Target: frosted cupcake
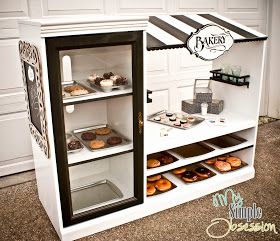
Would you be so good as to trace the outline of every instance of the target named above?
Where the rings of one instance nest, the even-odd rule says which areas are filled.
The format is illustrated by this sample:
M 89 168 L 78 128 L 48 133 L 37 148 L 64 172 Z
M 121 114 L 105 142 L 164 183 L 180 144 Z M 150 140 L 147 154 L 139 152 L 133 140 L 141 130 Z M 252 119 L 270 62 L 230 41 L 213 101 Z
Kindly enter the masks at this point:
M 105 79 L 100 82 L 101 87 L 112 87 L 113 85 L 113 80 L 109 79 Z

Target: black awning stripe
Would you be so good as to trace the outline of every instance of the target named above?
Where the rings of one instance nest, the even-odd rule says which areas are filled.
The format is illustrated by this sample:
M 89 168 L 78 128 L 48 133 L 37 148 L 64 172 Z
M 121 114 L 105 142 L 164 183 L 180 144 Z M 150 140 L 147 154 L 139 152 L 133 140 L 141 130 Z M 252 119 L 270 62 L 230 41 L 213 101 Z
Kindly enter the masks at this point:
M 210 14 L 198 14 L 198 15 L 207 19 L 211 21 L 236 33 L 240 35 L 245 37 L 246 38 L 255 38 L 259 37 L 249 32 L 234 25 L 216 17 Z
M 196 29 L 202 28 L 205 25 L 201 25 L 203 24 L 197 22 L 192 19 L 187 17 L 188 16 L 180 15 L 170 15 L 174 18 L 175 18 L 180 21 Z
M 149 22 L 153 24 L 159 28 L 173 36 L 178 39 L 184 43 L 185 43 L 189 36 L 189 35 L 166 22 L 154 16 L 152 16 L 149 18 Z
M 148 33 L 147 34 L 147 47 L 148 49 L 153 48 L 159 48 L 159 49 L 165 46 L 166 46 L 166 44 L 162 42 L 153 36 Z

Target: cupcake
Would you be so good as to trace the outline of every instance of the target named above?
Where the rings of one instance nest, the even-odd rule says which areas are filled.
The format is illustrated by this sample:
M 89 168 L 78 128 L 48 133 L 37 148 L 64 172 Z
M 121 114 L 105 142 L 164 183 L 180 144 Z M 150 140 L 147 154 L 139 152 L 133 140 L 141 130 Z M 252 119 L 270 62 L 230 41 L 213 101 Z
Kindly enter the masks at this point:
M 105 79 L 100 82 L 101 87 L 112 87 L 113 85 L 113 80 L 109 79 Z

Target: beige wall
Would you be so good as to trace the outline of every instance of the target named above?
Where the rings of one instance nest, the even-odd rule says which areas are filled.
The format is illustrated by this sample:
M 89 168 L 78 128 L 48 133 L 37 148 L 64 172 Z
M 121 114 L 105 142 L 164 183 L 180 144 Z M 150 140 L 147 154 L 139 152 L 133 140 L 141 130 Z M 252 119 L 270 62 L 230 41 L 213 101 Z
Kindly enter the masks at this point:
M 150 15 L 157 14 L 178 14 L 187 12 L 204 11 L 214 11 L 240 22 L 261 32 L 266 32 L 267 27 L 267 8 L 268 4 L 266 0 L 158 0 L 154 1 L 148 0 L 65 0 L 0 0 L 0 113 L 0 131 L 1 135 L 0 144 L 0 176 L 29 169 L 33 167 L 32 157 L 27 125 L 27 119 L 26 114 L 17 46 L 19 33 L 17 27 L 17 20 L 19 19 L 81 14 L 121 14 L 119 15 L 140 14 Z M 169 108 L 179 108 L 178 101 L 183 98 L 185 94 L 192 90 L 193 72 L 200 73 L 201 78 L 210 67 L 207 63 L 200 61 L 194 61 L 192 66 L 186 65 L 189 55 L 184 55 L 182 51 L 166 51 L 158 54 L 150 53 L 149 74 L 149 88 L 154 89 L 154 101 L 160 103 Z M 262 113 L 266 113 L 268 106 L 265 100 L 262 106 Z M 158 82 L 161 81 L 160 89 L 158 89 Z

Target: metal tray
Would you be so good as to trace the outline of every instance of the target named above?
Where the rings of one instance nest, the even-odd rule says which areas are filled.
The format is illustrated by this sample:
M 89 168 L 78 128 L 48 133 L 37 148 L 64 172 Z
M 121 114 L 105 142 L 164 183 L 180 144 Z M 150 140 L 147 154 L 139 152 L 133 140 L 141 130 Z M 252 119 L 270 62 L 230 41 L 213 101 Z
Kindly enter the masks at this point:
M 171 117 L 167 117 L 166 114 L 169 111 L 165 110 L 161 110 L 163 111 L 160 111 L 148 116 L 147 120 L 153 122 L 160 124 L 177 128 L 184 130 L 189 129 L 199 124 L 205 120 L 204 118 L 199 117 L 180 112 L 181 113 L 174 113 L 173 117 L 175 115 L 177 116 L 175 121 L 170 121 L 169 118 Z M 179 120 L 187 120 L 188 117 L 193 117 L 196 119 L 192 122 L 187 122 L 186 124 L 179 126 L 175 126 L 174 123 L 177 123 L 181 121 Z M 162 119 L 159 121 L 155 120 L 156 117 L 160 117 Z
M 127 145 L 131 143 L 132 142 L 116 131 L 105 124 L 101 124 L 103 125 L 99 125 L 85 128 L 73 130 L 73 134 L 91 151 L 95 152 L 104 150 L 105 149 L 109 149 Z M 91 131 L 95 133 L 95 129 L 101 128 L 103 127 L 107 127 L 111 129 L 111 133 L 110 133 L 107 135 L 96 135 L 96 140 L 102 140 L 105 142 L 105 146 L 102 148 L 96 149 L 92 149 L 89 145 L 90 141 L 83 140 L 81 137 L 81 134 L 86 131 Z M 122 143 L 115 145 L 110 145 L 107 143 L 107 139 L 112 136 L 117 136 L 121 138 L 122 138 Z
M 81 146 L 83 147 L 73 150 L 68 149 L 68 143 L 73 140 L 76 140 L 81 141 L 79 140 L 71 134 L 70 133 L 66 133 L 66 141 L 67 149 L 67 153 L 75 153 L 81 151 L 84 147 L 84 146 L 81 142 Z
M 208 145 L 198 142 L 200 143 L 195 143 L 180 147 L 172 149 L 170 151 L 175 153 L 183 157 L 184 158 L 189 158 L 191 157 L 203 155 L 212 151 L 216 149 L 213 148 L 208 146 Z
M 205 165 L 214 169 L 220 173 L 223 174 L 237 170 L 248 165 L 247 163 L 242 160 L 241 161 L 241 165 L 238 167 L 231 167 L 231 170 L 227 171 L 223 171 L 219 170 L 216 166 L 213 165 L 215 164 L 209 164 L 204 161 L 203 164 L 204 165 Z M 233 156 L 231 155 L 226 155 L 229 156 Z M 211 159 L 213 159 L 212 157 Z
M 188 182 L 183 179 L 182 176 L 184 174 L 175 174 L 172 172 L 173 176 L 174 175 L 183 181 L 184 183 L 189 184 L 190 184 L 201 181 L 206 180 L 216 175 L 214 172 L 209 169 L 208 169 L 210 172 L 210 176 L 206 177 L 204 177 L 198 176 L 198 179 L 192 182 Z M 195 163 L 197 164 L 193 164 L 185 166 L 183 167 L 186 167 L 186 171 L 193 171 L 198 167 L 204 167 L 205 169 L 205 166 L 200 164 L 201 163 Z
M 63 99 L 70 99 L 75 98 L 81 96 L 86 96 L 90 95 L 94 93 L 96 93 L 96 91 L 84 84 L 78 81 L 73 80 L 73 81 L 62 82 L 62 88 L 63 92 L 68 93 L 64 91 L 64 87 L 68 86 L 77 85 L 81 86 L 82 87 L 88 91 L 88 94 L 79 95 L 75 96 L 64 96 Z
M 232 134 L 227 134 L 229 135 L 226 135 L 211 139 L 207 140 L 206 142 L 211 144 L 220 148 L 226 148 L 241 144 L 242 143 L 246 142 L 247 140 L 236 135 Z
M 161 156 L 167 155 L 172 157 L 174 161 L 172 163 L 176 162 L 177 160 L 178 162 L 178 158 L 175 157 L 167 152 L 164 151 L 162 152 L 150 154 L 147 156 L 147 160 L 152 159 L 156 159 L 160 161 L 161 160 L 159 160 Z M 159 167 L 161 166 L 168 165 L 170 164 L 165 164 L 161 163 Z M 149 169 L 158 168 L 156 167 L 152 167 L 154 168 L 150 167 L 152 168 L 146 167 Z
M 156 189 L 156 192 L 152 195 L 147 196 L 149 195 L 146 196 L 149 197 L 150 197 L 164 193 L 165 193 L 172 190 L 177 187 L 174 183 L 173 183 L 168 179 L 162 175 L 161 179 L 165 179 L 169 181 L 170 182 L 171 182 L 171 188 L 165 191 L 163 191 L 163 192 Z M 157 181 L 152 182 L 148 181 L 150 182 L 147 181 L 147 183 L 154 183 Z
M 97 85 L 91 81 L 89 80 L 87 80 L 87 81 L 91 87 L 92 87 L 104 92 L 110 92 L 116 89 L 119 90 L 124 90 L 128 85 L 129 84 L 123 85 L 115 85 L 107 87 L 105 87 Z
M 92 183 L 75 188 L 71 189 L 72 205 L 74 215 L 75 214 L 83 212 L 100 206 L 104 206 L 107 204 L 111 203 L 116 200 L 123 198 L 123 195 L 119 188 L 113 183 L 110 181 L 106 179 L 105 179 L 94 183 Z

